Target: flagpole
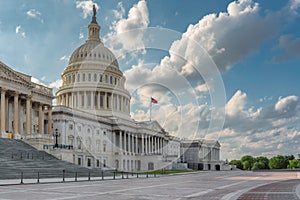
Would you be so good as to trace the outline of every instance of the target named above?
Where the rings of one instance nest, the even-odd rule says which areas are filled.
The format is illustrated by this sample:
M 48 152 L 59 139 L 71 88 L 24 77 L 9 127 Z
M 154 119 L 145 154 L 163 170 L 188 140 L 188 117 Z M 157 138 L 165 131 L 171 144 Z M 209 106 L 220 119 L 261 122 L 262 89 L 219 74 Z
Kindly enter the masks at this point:
M 149 105 L 150 109 L 150 123 L 151 121 L 151 113 L 152 105 L 152 101 L 150 97 L 150 107 Z

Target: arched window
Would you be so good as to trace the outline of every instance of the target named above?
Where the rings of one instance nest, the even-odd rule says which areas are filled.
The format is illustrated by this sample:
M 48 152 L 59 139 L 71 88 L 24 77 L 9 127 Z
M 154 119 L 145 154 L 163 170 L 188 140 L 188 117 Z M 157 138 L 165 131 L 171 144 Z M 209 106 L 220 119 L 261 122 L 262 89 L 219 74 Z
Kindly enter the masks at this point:
M 82 81 L 85 81 L 85 74 L 83 73 L 82 77 Z
M 110 84 L 114 83 L 113 82 L 113 78 L 114 77 L 110 76 Z
M 94 81 L 97 81 L 97 74 L 94 74 Z
M 102 74 L 98 75 L 101 76 L 99 78 L 99 82 L 102 82 Z
M 80 74 L 77 74 L 77 82 L 80 82 Z

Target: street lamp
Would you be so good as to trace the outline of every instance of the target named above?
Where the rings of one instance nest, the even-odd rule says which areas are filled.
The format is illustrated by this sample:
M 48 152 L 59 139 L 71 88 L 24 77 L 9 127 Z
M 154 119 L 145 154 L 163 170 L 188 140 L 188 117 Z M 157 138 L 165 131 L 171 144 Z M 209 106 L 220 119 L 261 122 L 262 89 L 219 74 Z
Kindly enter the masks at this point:
M 59 136 L 58 129 L 55 129 L 55 134 L 54 135 L 55 139 L 55 143 L 54 148 L 58 148 L 58 138 Z

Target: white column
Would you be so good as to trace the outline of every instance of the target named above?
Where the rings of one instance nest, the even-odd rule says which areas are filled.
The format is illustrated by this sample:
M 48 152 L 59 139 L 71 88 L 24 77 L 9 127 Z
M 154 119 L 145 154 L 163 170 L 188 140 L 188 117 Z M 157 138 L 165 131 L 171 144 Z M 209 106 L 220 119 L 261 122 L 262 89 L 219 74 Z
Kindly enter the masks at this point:
M 17 92 L 15 92 L 14 97 L 14 134 L 18 134 L 19 132 L 19 101 L 18 103 L 19 99 L 19 93 Z
M 31 96 L 27 96 L 26 99 L 26 132 L 27 134 L 31 134 Z
M 123 143 L 122 135 L 122 131 L 119 131 L 119 146 L 121 154 L 123 151 L 123 147 L 122 143 Z
M 48 134 L 51 135 L 52 135 L 52 108 L 49 104 L 48 109 Z M 76 128 L 74 127 L 73 127 L 74 129 Z
M 90 94 L 91 100 L 91 108 L 95 108 L 95 101 L 94 103 L 95 95 L 95 94 L 92 90 L 91 92 L 91 96 Z
M 145 138 L 145 154 L 146 154 L 150 153 L 148 151 L 148 138 L 146 134 L 144 140 Z
M 5 101 L 6 95 L 5 97 L 6 91 L 6 89 L 2 88 L 1 89 L 1 132 L 2 134 L 5 133 L 6 129 L 5 131 L 6 127 L 6 110 Z
M 124 141 L 124 151 L 126 154 L 127 150 L 127 140 L 126 131 L 124 131 L 124 137 L 123 135 L 124 139 L 123 138 Z
M 138 154 L 138 135 L 135 135 L 135 153 Z
M 145 153 L 144 150 L 144 134 L 142 134 L 141 141 L 141 154 L 143 155 Z
M 40 134 L 44 134 L 44 118 L 43 107 L 41 103 L 39 105 L 39 114 L 38 125 L 38 129 Z
M 151 136 L 149 134 L 148 139 L 148 153 L 151 154 Z
M 106 91 L 104 97 L 103 101 L 103 105 L 105 110 L 107 109 L 108 102 L 107 101 L 107 93 Z

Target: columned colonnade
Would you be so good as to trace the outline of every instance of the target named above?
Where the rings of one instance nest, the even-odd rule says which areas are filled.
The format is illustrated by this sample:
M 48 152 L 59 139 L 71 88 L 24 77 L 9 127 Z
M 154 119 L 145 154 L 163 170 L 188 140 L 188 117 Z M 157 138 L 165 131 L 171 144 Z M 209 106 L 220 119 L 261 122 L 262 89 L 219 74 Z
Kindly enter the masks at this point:
M 45 114 L 48 114 L 48 127 L 47 133 L 52 134 L 52 112 L 51 105 L 44 104 L 37 101 L 33 101 L 32 96 L 27 94 L 23 94 L 22 92 L 18 91 L 9 90 L 5 88 L 1 87 L 1 101 L 0 105 L 1 113 L 1 119 L 0 130 L 2 134 L 11 132 L 13 134 L 26 134 L 28 135 L 35 132 L 32 128 L 36 128 L 36 133 L 45 134 L 44 126 Z M 38 124 L 33 124 L 33 116 L 32 112 L 35 111 L 34 107 L 38 107 Z M 20 124 L 21 120 L 22 104 L 25 108 L 23 112 L 26 116 L 23 124 Z M 11 122 L 9 116 L 12 112 L 13 117 Z M 10 109 L 9 103 L 12 103 L 12 107 L 13 113 Z
M 155 135 L 143 134 L 137 134 L 125 131 L 113 131 L 112 134 L 113 147 L 118 147 L 118 149 L 115 149 L 114 152 L 119 152 L 120 155 L 133 154 L 151 155 L 156 154 L 163 154 L 164 145 L 166 144 L 163 137 Z
M 112 109 L 118 111 L 125 112 L 129 112 L 129 100 L 125 97 L 123 95 L 111 93 L 112 92 L 98 91 L 73 91 L 75 92 L 70 92 L 62 94 L 58 96 L 58 105 L 62 105 L 73 108 L 86 108 L 105 109 L 103 110 Z

